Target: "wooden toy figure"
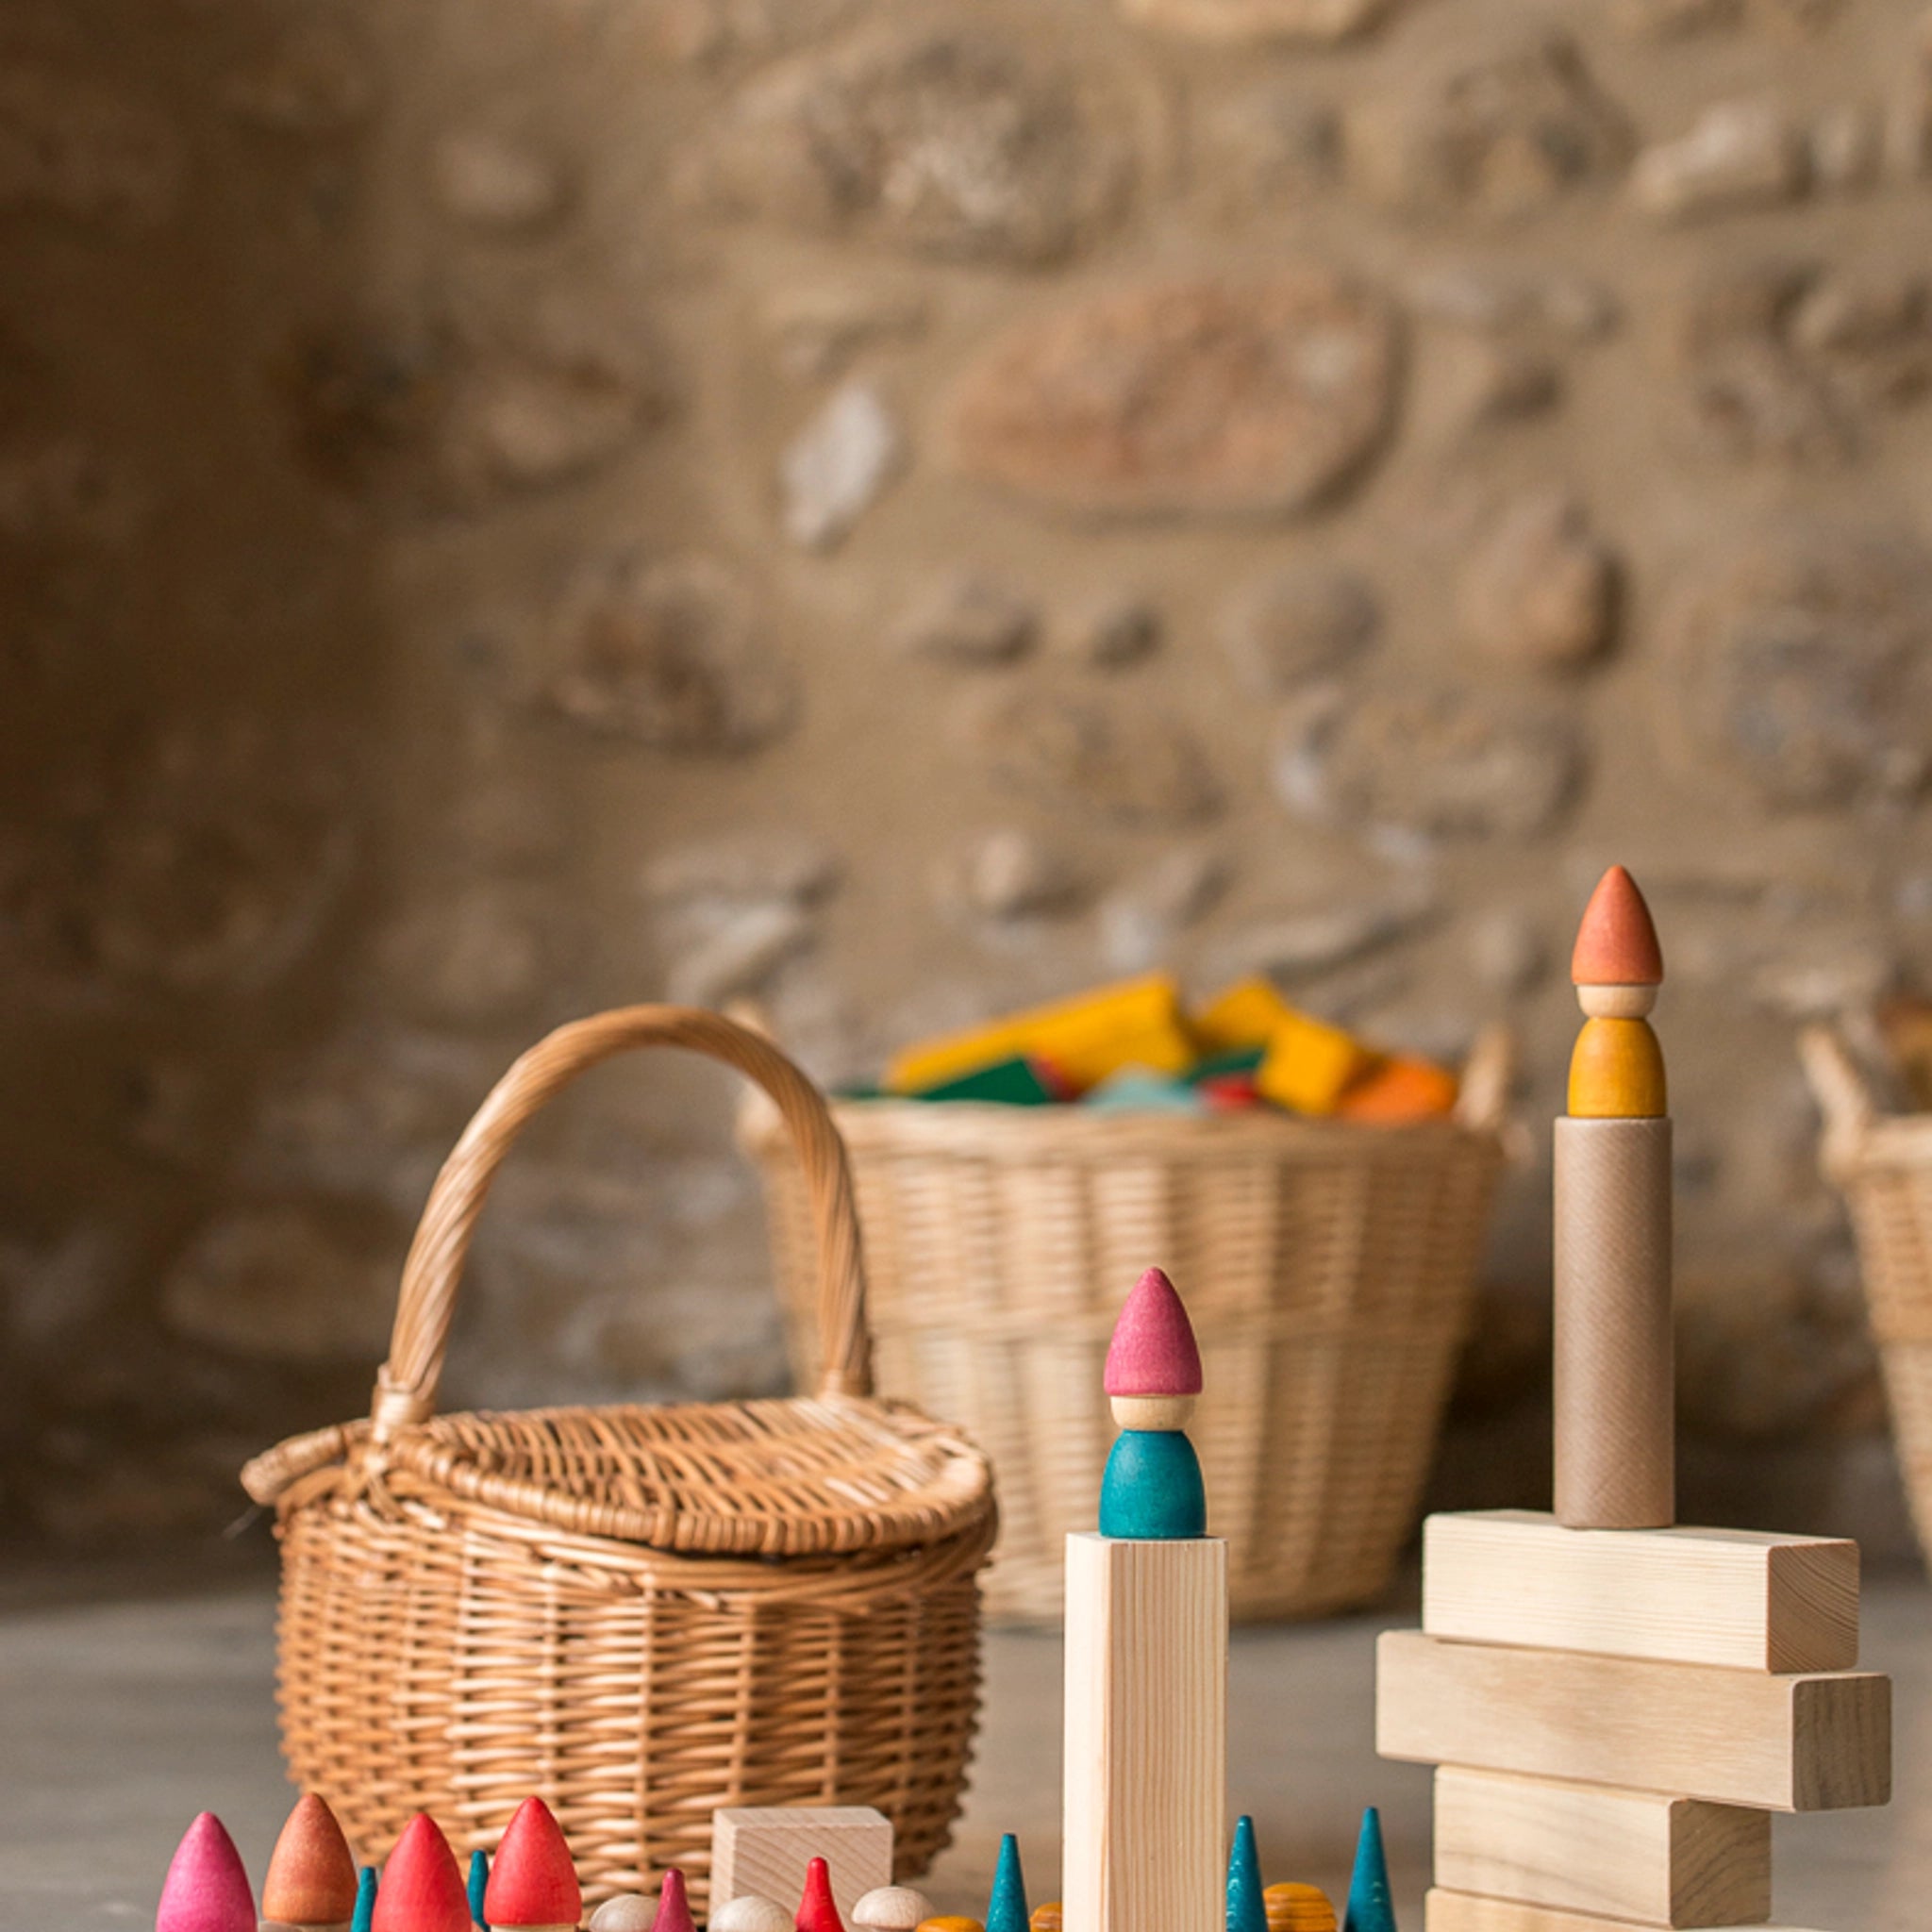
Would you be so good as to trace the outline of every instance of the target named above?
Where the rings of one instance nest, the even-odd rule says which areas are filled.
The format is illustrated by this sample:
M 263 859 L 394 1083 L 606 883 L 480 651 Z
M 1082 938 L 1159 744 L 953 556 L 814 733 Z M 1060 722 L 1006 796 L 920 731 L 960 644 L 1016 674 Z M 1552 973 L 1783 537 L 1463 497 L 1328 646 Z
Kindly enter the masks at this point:
M 1422 1632 L 1387 1631 L 1378 1641 L 1377 1746 L 1385 1757 L 1436 1764 L 1434 1865 L 1425 1932 L 1628 1932 L 1626 1928 L 1762 1924 L 1772 1908 L 1770 1813 L 1883 1804 L 1890 1793 L 1890 1681 L 1857 1669 L 1859 1552 L 1846 1540 L 1674 1526 L 1668 1115 L 1663 1056 L 1648 1022 L 1664 968 L 1648 912 L 1629 874 L 1613 867 L 1585 911 L 1572 967 L 1585 1018 L 1572 1064 L 1568 1110 L 1556 1130 L 1556 1510 L 1436 1515 L 1425 1524 Z M 1371 1847 L 1370 1814 L 1345 1932 L 1388 1932 L 1376 1903 L 1379 1831 Z
M 1365 1809 L 1359 1832 L 1342 1932 L 1397 1932 L 1392 1905 L 1378 1809 L 1373 1807 Z
M 486 1899 L 490 1864 L 487 1853 L 478 1848 L 471 1854 L 466 1888 L 472 1922 L 482 1932 L 489 1932 L 486 1911 Z
M 1199 1465 L 1183 1431 L 1202 1385 L 1199 1355 L 1184 1307 L 1165 1274 L 1156 1268 L 1144 1274 L 1120 1316 L 1107 1363 L 1106 1386 L 1124 1432 L 1110 1458 L 1102 1489 L 1099 1534 L 1073 1533 L 1067 1540 L 1064 1833 L 1064 1932 L 1222 1932 L 1228 1606 L 1225 1542 L 1207 1536 Z
M 1227 1869 L 1225 1891 L 1225 1932 L 1268 1932 L 1268 1913 L 1252 1817 L 1243 1814 L 1237 1822 Z
M 844 1932 L 832 1892 L 827 1861 L 823 1857 L 814 1857 L 808 1863 L 802 1898 L 795 1916 L 796 1932 Z
M 856 1901 L 850 1916 L 857 1932 L 915 1932 L 919 1924 L 933 1915 L 933 1905 L 924 1895 L 912 1888 L 894 1885 L 872 1889 Z
M 533 1795 L 524 1800 L 505 1829 L 490 1870 L 484 1900 L 484 1923 L 492 1928 L 545 1928 L 545 1932 L 575 1932 L 581 1915 L 581 1892 L 567 1842 L 556 1818 L 541 1798 Z
M 1017 1837 L 1009 1833 L 1003 1837 L 988 1909 L 985 1920 L 985 1932 L 1028 1932 L 1029 1916 Z
M 793 1912 L 771 1899 L 755 1893 L 743 1893 L 712 1909 L 708 1923 L 709 1932 L 794 1932 L 795 1919 Z
M 374 1867 L 362 1867 L 358 1874 L 356 1902 L 351 1922 L 351 1932 L 373 1932 L 373 1918 L 377 1890 L 377 1874 Z
M 471 1922 L 463 1880 L 449 1844 L 436 1823 L 424 1812 L 414 1815 L 384 1866 L 372 1917 L 372 1932 L 469 1932 Z
M 156 1932 L 257 1932 L 256 1906 L 240 1855 L 225 1827 L 213 1813 L 203 1811 L 192 1822 L 171 1860 L 157 1910 Z
M 310 1791 L 298 1799 L 276 1841 L 263 1884 L 260 1905 L 263 1926 L 298 1928 L 298 1932 L 348 1932 L 357 1904 L 358 1877 L 352 1856 L 334 1813 L 320 1796 Z
M 607 1899 L 596 1908 L 590 1920 L 589 1932 L 650 1932 L 657 1915 L 657 1900 L 638 1893 L 620 1893 Z M 791 1919 L 787 1913 L 780 1932 L 790 1932 Z

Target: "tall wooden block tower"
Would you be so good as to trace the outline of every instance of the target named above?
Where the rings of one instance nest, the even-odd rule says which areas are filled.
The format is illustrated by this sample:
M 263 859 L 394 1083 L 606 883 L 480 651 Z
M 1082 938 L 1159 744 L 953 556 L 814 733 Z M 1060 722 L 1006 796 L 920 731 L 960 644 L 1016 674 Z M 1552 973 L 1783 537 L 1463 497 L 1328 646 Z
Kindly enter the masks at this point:
M 1858 1551 L 1849 1541 L 1674 1526 L 1669 1122 L 1662 1055 L 1648 1022 L 1664 969 L 1648 911 L 1628 874 L 1615 867 L 1598 886 L 1580 928 L 1572 972 L 1586 1018 L 1572 1063 L 1569 1113 L 1556 1124 L 1556 1509 L 1436 1516 L 1425 1525 L 1423 1630 L 1384 1635 L 1378 1652 L 1377 1746 L 1384 1757 L 1437 1764 L 1434 1886 L 1427 1898 L 1426 1932 L 1630 1932 L 1630 1928 L 1764 1925 L 1771 1912 L 1770 1814 L 1886 1804 L 1891 1776 L 1890 1679 L 1857 1670 Z
M 1104 1477 L 1098 1533 L 1073 1533 L 1067 1541 L 1063 1900 L 1065 1932 L 1224 1932 L 1228 1600 L 1225 1542 L 1207 1536 L 1202 1472 L 1184 1430 L 1202 1385 L 1200 1358 L 1185 1310 L 1166 1274 L 1154 1268 L 1141 1277 L 1121 1314 L 1107 1364 L 1106 1386 L 1121 1431 Z

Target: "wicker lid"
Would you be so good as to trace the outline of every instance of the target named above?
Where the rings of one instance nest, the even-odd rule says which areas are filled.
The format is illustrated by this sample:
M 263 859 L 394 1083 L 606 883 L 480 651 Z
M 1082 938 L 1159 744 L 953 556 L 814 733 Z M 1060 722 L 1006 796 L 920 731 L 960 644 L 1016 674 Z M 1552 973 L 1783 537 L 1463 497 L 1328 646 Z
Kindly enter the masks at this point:
M 902 1405 L 851 1397 L 441 1415 L 399 1432 L 387 1447 L 388 1467 L 406 1469 L 456 1496 L 569 1531 L 694 1554 L 787 1556 L 909 1547 L 952 1535 L 991 1507 L 987 1463 L 958 1433 Z

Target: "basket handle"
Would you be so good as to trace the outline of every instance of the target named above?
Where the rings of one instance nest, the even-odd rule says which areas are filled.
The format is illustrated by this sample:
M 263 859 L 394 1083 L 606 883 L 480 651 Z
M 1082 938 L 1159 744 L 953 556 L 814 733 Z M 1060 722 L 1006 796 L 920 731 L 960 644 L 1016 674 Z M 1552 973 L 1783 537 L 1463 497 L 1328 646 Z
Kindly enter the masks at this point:
M 1476 1131 L 1502 1134 L 1507 1121 L 1509 1091 L 1515 1070 L 1515 1045 L 1510 1030 L 1500 1023 L 1482 1026 L 1472 1045 L 1463 1067 L 1455 1115 L 1463 1125 Z
M 1879 1106 L 1867 1078 L 1838 1030 L 1825 1023 L 1813 1023 L 1801 1029 L 1798 1043 L 1799 1058 L 1824 1121 L 1821 1163 L 1828 1178 L 1840 1182 L 1856 1166 L 1868 1135 L 1879 1117 Z
M 719 1013 L 670 1005 L 641 1005 L 609 1011 L 558 1027 L 521 1056 L 497 1083 L 464 1130 L 437 1176 L 406 1259 L 388 1359 L 379 1373 L 372 1407 L 372 1433 L 375 1442 L 433 1414 L 459 1283 L 475 1228 L 494 1174 L 527 1121 L 576 1074 L 622 1052 L 658 1045 L 693 1050 L 733 1066 L 758 1083 L 776 1105 L 798 1150 L 813 1205 L 819 1242 L 820 1327 L 824 1352 L 820 1395 L 869 1395 L 872 1378 L 862 1258 L 855 1202 L 844 1144 L 817 1089 L 771 1041 Z

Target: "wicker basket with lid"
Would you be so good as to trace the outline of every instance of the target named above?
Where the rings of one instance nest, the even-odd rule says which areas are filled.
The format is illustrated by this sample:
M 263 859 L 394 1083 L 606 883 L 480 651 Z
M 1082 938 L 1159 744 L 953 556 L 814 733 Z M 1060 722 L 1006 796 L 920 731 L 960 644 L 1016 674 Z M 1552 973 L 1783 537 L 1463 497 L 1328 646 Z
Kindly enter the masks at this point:
M 491 1845 L 523 1796 L 542 1794 L 564 1824 L 591 1901 L 682 1866 L 700 1911 L 707 1901 L 711 1809 L 733 1805 L 871 1804 L 894 1820 L 899 1872 L 916 1874 L 946 1841 L 962 1790 L 978 1702 L 978 1576 L 996 1529 L 989 1465 L 957 1431 L 873 1394 L 861 1256 L 844 1149 L 818 1091 L 774 1046 L 719 1015 L 669 1007 L 636 1007 L 563 1026 L 521 1058 L 490 1094 L 438 1175 L 406 1263 L 391 1347 L 370 1418 L 291 1439 L 250 1463 L 242 1479 L 255 1499 L 275 1506 L 282 1546 L 279 1692 L 284 1747 L 292 1777 L 329 1799 L 364 1858 L 384 1854 L 414 1810 L 430 1810 L 463 1848 Z M 823 1367 L 816 1394 L 791 1400 L 437 1416 L 436 1395 L 464 1258 L 491 1178 L 525 1121 L 575 1074 L 621 1051 L 646 1045 L 689 1047 L 738 1067 L 769 1093 L 791 1133 L 814 1205 Z

